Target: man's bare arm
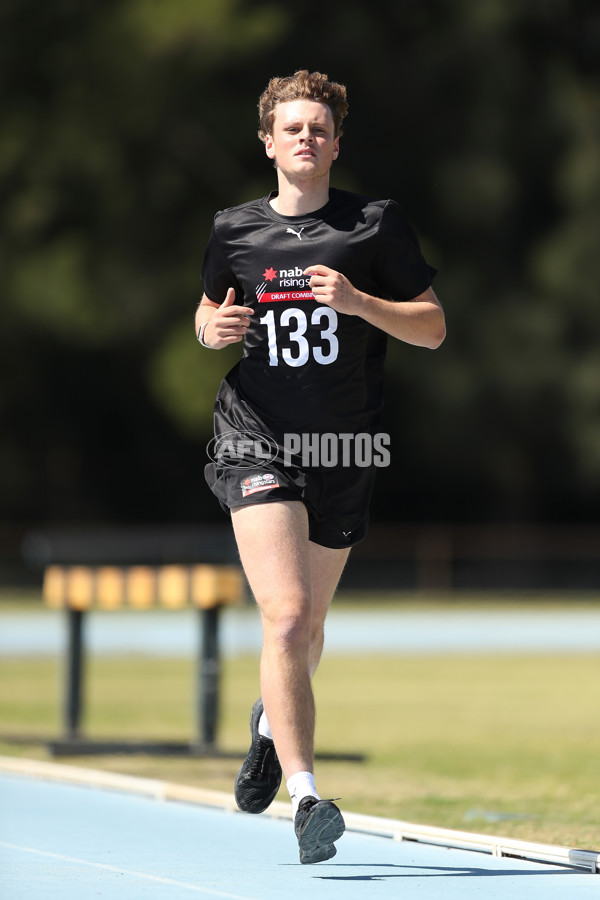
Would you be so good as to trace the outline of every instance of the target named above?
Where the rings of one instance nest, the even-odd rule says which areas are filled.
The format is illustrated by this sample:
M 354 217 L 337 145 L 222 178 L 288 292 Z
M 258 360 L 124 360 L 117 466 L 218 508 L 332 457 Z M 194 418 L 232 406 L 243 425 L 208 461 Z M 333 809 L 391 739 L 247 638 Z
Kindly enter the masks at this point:
M 337 311 L 351 315 L 357 315 L 399 340 L 418 346 L 434 349 L 440 346 L 446 335 L 445 319 L 442 307 L 431 287 L 410 300 L 393 302 L 367 294 L 356 289 L 344 275 L 323 265 L 315 265 L 306 269 L 304 274 L 311 274 L 310 287 L 318 302 L 329 305 Z

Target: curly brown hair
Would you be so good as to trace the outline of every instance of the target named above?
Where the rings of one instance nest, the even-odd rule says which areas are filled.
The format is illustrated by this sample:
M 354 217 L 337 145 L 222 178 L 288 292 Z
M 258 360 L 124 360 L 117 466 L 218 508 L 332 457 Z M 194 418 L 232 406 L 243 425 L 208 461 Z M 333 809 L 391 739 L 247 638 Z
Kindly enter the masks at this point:
M 328 81 L 328 75 L 317 72 L 309 73 L 308 70 L 297 70 L 293 76 L 272 78 L 259 99 L 259 127 L 258 135 L 261 141 L 265 141 L 267 136 L 272 134 L 276 106 L 280 103 L 303 99 L 324 103 L 331 109 L 334 125 L 334 137 L 342 135 L 342 122 L 347 113 L 346 87 L 340 84 Z

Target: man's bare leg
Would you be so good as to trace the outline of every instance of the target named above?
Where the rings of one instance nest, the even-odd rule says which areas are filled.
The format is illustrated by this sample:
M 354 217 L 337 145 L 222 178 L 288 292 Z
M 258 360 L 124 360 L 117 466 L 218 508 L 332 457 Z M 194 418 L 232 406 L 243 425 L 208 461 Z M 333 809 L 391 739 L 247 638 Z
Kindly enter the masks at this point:
M 349 551 L 326 548 L 311 543 L 308 538 L 308 520 L 305 506 L 297 500 L 253 505 L 232 510 L 232 519 L 242 564 L 261 613 L 263 628 L 263 649 L 261 661 L 261 687 L 263 702 L 286 780 L 296 772 L 313 772 L 315 709 L 310 680 L 319 662 L 323 643 L 323 626 L 326 614 Z
M 309 561 L 311 576 L 312 603 L 311 634 L 309 661 L 310 675 L 313 676 L 318 666 L 323 648 L 325 619 L 350 552 L 350 549 L 334 550 L 309 542 Z

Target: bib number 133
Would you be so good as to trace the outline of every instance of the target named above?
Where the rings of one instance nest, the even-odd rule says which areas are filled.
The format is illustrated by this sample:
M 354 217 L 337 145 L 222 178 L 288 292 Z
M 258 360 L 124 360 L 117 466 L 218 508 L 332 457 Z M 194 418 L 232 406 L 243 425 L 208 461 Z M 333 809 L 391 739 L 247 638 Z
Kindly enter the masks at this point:
M 320 336 L 322 344 L 311 347 L 305 335 L 308 328 L 308 319 L 304 310 L 297 308 L 288 308 L 283 310 L 279 318 L 280 329 L 291 329 L 285 336 L 285 346 L 278 347 L 278 330 L 275 319 L 275 310 L 270 310 L 259 320 L 259 324 L 264 325 L 267 329 L 269 361 L 269 366 L 278 366 L 280 357 L 279 351 L 281 348 L 281 360 L 291 367 L 300 367 L 307 363 L 311 354 L 316 362 L 323 365 L 331 364 L 338 358 L 339 342 L 335 333 L 338 322 L 336 311 L 329 307 L 317 307 L 311 312 L 310 325 L 321 326 Z

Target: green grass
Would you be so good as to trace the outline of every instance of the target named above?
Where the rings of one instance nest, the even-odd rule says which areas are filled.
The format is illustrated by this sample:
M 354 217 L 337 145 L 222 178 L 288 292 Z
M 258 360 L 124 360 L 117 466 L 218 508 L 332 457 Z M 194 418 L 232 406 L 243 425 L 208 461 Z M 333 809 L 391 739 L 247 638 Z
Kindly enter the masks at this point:
M 600 694 L 600 663 L 594 655 L 573 655 L 504 655 L 413 657 L 375 656 L 325 657 L 315 680 L 318 713 L 317 752 L 366 753 L 366 762 L 317 761 L 317 783 L 323 796 L 340 796 L 345 809 L 414 822 L 600 850 L 600 792 L 597 775 L 600 746 L 597 699 Z M 139 658 L 90 659 L 86 675 L 86 714 L 84 730 L 87 737 L 187 740 L 193 735 L 193 661 Z M 43 741 L 61 734 L 62 663 L 54 659 L 15 659 L 0 660 L 0 753 L 48 759 Z M 240 759 L 185 759 L 145 756 L 72 757 L 68 762 L 230 791 Z M 258 662 L 254 656 L 227 661 L 223 670 L 219 746 L 244 756 L 248 743 L 248 712 L 258 692 Z M 24 738 L 21 744 L 7 740 L 16 734 Z

